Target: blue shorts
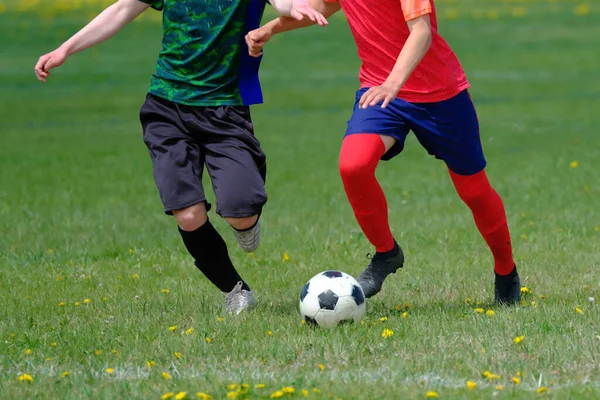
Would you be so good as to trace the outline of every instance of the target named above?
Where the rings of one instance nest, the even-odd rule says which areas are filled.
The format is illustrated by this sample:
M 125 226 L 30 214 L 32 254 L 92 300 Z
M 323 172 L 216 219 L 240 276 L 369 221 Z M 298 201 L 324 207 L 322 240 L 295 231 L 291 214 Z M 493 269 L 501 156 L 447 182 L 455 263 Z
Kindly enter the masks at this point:
M 389 160 L 403 151 L 405 140 L 410 130 L 413 132 L 420 143 L 430 154 L 444 161 L 450 170 L 461 175 L 471 175 L 479 172 L 485 168 L 486 162 L 483 152 L 477 116 L 473 103 L 467 90 L 463 91 L 454 97 L 444 101 L 432 103 L 411 103 L 398 98 L 393 100 L 385 109 L 378 105 L 362 109 L 358 107 L 359 100 L 367 88 L 357 90 L 353 114 L 349 121 L 345 136 L 358 133 L 384 135 L 393 137 L 398 141 L 381 159 Z

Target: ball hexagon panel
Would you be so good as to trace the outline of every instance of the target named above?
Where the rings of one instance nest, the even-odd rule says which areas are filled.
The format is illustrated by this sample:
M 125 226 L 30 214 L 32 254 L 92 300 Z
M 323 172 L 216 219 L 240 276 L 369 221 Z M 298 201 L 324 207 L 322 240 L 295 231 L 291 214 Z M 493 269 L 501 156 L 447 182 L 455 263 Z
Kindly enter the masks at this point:
M 309 292 L 301 302 L 300 300 L 300 311 L 305 320 L 308 316 L 308 318 L 315 318 L 317 314 L 320 309 L 320 305 L 318 295 Z

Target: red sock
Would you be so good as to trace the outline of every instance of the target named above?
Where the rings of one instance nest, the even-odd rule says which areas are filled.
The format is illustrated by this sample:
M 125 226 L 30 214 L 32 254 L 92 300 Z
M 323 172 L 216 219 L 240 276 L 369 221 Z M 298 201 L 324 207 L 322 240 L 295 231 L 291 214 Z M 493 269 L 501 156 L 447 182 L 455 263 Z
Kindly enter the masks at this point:
M 458 194 L 471 210 L 477 227 L 491 250 L 494 258 L 494 270 L 499 275 L 507 275 L 511 273 L 515 265 L 512 253 L 511 240 L 504 207 L 502 200 L 489 183 L 486 173 L 482 171 L 470 176 L 458 175 L 450 170 L 450 174 Z
M 385 146 L 379 135 L 369 134 L 353 134 L 346 137 L 343 142 L 340 154 L 340 172 L 346 193 L 356 218 L 366 237 L 376 248 L 376 252 L 385 252 L 394 249 L 394 240 L 388 223 L 388 208 L 384 193 L 375 176 L 375 171 L 379 161 L 385 152 Z

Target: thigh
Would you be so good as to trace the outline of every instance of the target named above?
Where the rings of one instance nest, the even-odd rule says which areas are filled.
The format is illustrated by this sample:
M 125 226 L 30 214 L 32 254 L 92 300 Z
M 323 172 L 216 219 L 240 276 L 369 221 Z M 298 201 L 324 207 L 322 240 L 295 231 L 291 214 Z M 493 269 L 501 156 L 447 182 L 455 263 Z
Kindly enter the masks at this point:
M 188 133 L 180 118 L 175 104 L 150 94 L 140 111 L 140 120 L 142 124 L 144 141 L 149 151 L 153 166 L 154 179 L 167 214 L 171 214 L 175 210 L 183 209 L 206 200 L 202 185 L 202 173 L 204 161 L 204 155 L 201 149 L 195 141 Z
M 345 136 L 356 134 L 372 134 L 394 138 L 397 142 L 383 155 L 382 160 L 388 160 L 399 154 L 403 150 L 406 137 L 409 131 L 409 128 L 403 115 L 403 111 L 409 104 L 400 99 L 393 100 L 386 108 L 382 108 L 380 104 L 363 109 L 358 107 L 358 101 L 367 88 L 357 91 L 353 112 L 346 129 Z
M 450 170 L 461 175 L 472 175 L 484 169 L 486 164 L 480 136 L 479 125 L 475 108 L 466 89 L 453 98 L 438 103 L 422 103 L 414 104 L 414 111 L 411 115 L 410 126 L 419 141 L 427 150 L 431 154 L 445 162 Z
M 216 199 L 216 211 L 220 216 L 230 218 L 242 218 L 259 214 L 267 200 L 267 196 L 265 188 L 266 172 L 266 157 L 260 146 L 259 140 L 255 137 L 251 120 L 249 107 L 243 106 L 222 106 L 220 107 L 204 107 L 196 111 L 201 114 L 196 119 L 199 123 L 197 130 L 202 137 L 201 141 L 205 156 L 205 162 L 212 184 Z

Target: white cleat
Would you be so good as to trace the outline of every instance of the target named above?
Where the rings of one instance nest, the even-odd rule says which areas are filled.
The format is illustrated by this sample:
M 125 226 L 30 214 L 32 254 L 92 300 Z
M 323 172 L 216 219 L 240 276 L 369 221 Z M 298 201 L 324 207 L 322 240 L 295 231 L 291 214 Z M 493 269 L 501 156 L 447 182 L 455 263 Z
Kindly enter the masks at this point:
M 260 231 L 260 221 L 256 221 L 258 222 L 250 229 L 241 231 L 233 229 L 234 234 L 238 243 L 243 250 L 249 253 L 253 252 L 259 247 L 260 243 L 261 236 Z
M 242 311 L 247 310 L 251 310 L 256 306 L 256 302 L 252 293 L 252 291 L 242 289 L 243 283 L 242 281 L 239 281 L 233 289 L 232 291 L 227 294 L 225 299 L 227 312 L 231 314 L 239 315 Z

